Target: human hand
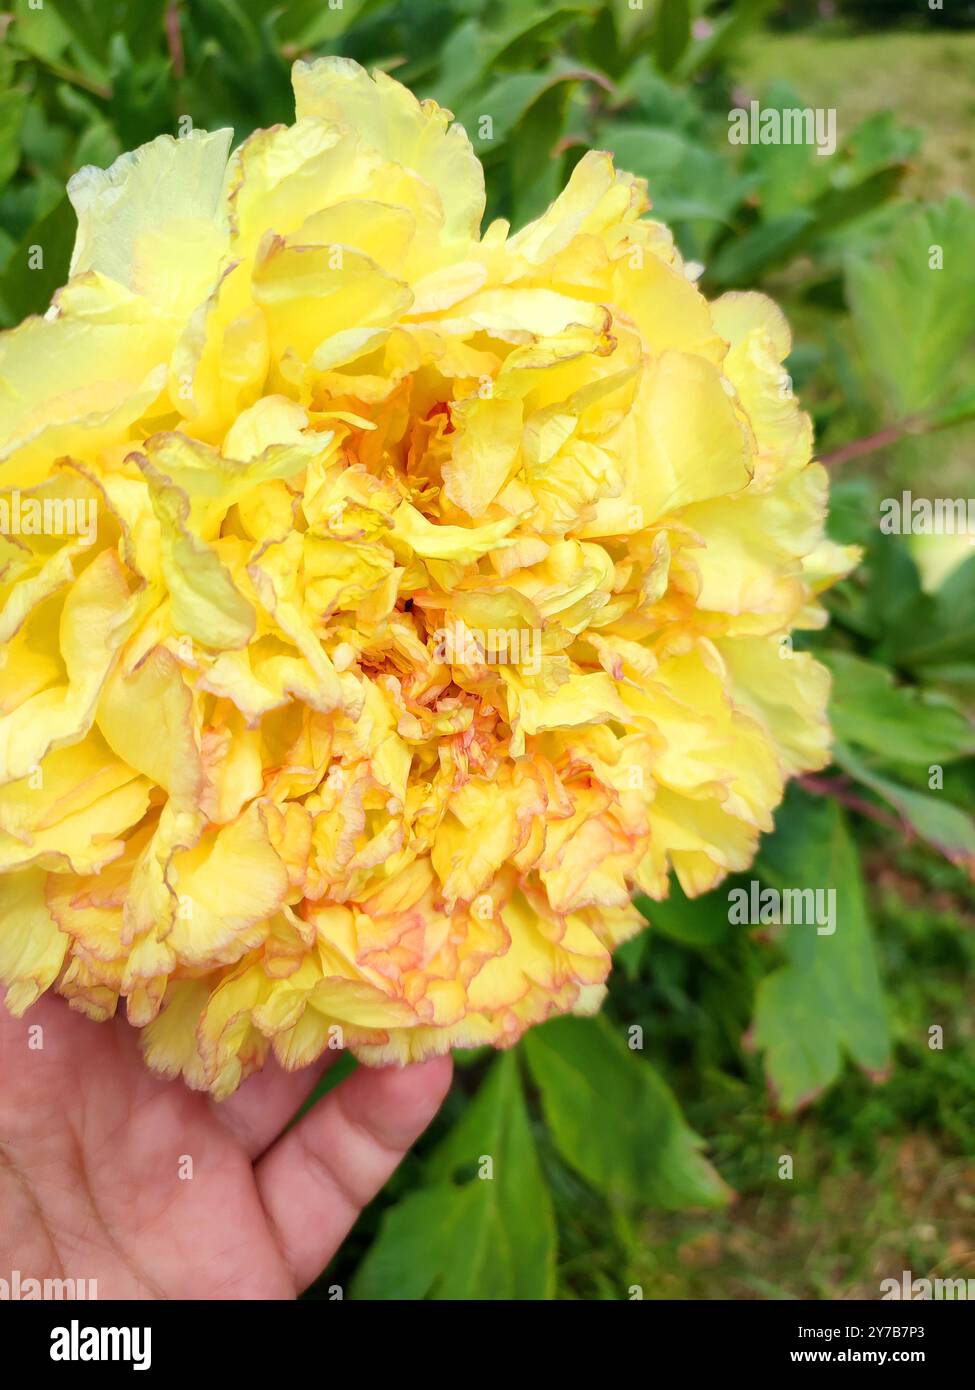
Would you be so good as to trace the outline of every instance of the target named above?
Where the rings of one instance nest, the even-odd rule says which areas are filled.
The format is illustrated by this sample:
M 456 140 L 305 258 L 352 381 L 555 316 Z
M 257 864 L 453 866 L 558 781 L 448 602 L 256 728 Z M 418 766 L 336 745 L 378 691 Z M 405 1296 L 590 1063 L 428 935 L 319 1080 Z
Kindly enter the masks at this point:
M 96 1279 L 99 1298 L 277 1299 L 294 1297 L 317 1278 L 366 1204 L 374 1197 L 435 1114 L 450 1084 L 451 1059 L 440 1058 L 407 1068 L 357 1069 L 284 1135 L 283 1131 L 335 1055 L 318 1066 L 287 1074 L 272 1060 L 224 1103 L 151 1075 L 141 1058 L 135 1033 L 122 1018 L 97 1026 L 56 998 L 45 996 L 20 1020 L 0 1006 L 0 1279 L 16 1268 L 24 1279 Z M 43 1048 L 28 1049 L 29 1030 L 38 1023 L 43 1030 Z

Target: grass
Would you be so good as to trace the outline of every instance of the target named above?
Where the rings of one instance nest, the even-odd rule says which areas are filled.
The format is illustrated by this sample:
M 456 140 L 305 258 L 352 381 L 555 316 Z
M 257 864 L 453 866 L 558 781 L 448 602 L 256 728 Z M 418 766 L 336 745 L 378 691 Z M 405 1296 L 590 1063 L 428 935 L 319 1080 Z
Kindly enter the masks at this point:
M 924 133 L 923 157 L 911 172 L 904 188 L 907 195 L 934 199 L 959 190 L 975 195 L 975 174 L 970 131 L 975 112 L 975 90 L 970 77 L 975 68 L 975 33 L 938 32 L 935 16 L 929 32 L 850 34 L 838 26 L 818 28 L 811 33 L 756 34 L 737 56 L 734 76 L 752 97 L 773 79 L 787 79 L 810 106 L 835 107 L 841 132 L 877 111 L 894 110 L 901 122 L 921 128 Z

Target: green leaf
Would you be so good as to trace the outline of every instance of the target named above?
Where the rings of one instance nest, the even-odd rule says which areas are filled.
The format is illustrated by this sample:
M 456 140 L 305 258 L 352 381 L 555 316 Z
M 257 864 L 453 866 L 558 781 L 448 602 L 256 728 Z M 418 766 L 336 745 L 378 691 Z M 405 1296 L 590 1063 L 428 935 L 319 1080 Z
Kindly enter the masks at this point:
M 842 544 L 859 544 L 865 546 L 876 538 L 877 530 L 876 518 L 879 502 L 876 485 L 869 478 L 837 476 L 830 480 L 830 508 L 827 520 L 829 537 Z
M 298 50 L 311 49 L 340 38 L 353 23 L 361 24 L 367 15 L 378 8 L 379 0 L 349 0 L 339 8 L 335 8 L 325 0 L 290 0 L 275 16 L 275 30 L 282 41 L 292 44 Z
M 16 322 L 30 314 L 40 314 L 46 310 L 54 292 L 65 282 L 77 225 L 73 209 L 65 195 L 55 207 L 31 227 L 12 254 L 0 280 L 0 299 L 11 319 Z M 32 247 L 39 247 L 43 254 L 43 267 L 30 269 L 30 259 Z
M 126 141 L 132 143 L 154 139 L 161 130 L 166 130 L 172 119 L 170 105 L 171 71 L 169 62 L 160 55 L 153 55 L 139 63 L 134 61 L 125 36 L 121 33 L 113 36 L 109 46 L 109 73 L 112 89 L 110 115 L 117 129 L 125 134 Z
M 71 33 L 78 51 L 86 55 L 91 59 L 96 59 L 100 56 L 98 50 L 114 27 L 112 21 L 106 26 L 99 13 L 99 6 L 104 7 L 104 0 L 73 0 L 72 4 L 58 7 L 61 11 L 61 17 Z M 47 8 L 45 4 L 37 8 Z M 139 9 L 138 2 L 134 8 Z
M 756 181 L 755 199 L 761 220 L 767 224 L 804 209 L 828 186 L 830 160 L 818 155 L 814 143 L 783 143 L 750 143 L 745 150 L 744 165 Z M 779 79 L 762 91 L 761 109 L 781 111 L 803 108 L 803 100 L 790 83 Z
M 566 110 L 570 88 L 568 84 L 560 83 L 547 89 L 533 105 L 513 133 L 508 145 L 508 164 L 511 183 L 511 215 L 514 226 L 518 229 L 543 212 L 554 199 L 562 185 L 562 160 L 557 156 L 556 148 L 565 128 Z
M 159 35 L 164 31 L 167 9 L 171 0 L 126 0 L 121 12 L 123 16 L 124 29 L 129 46 L 135 55 L 140 58 L 147 55 L 159 47 Z
M 583 69 L 569 67 L 558 59 L 539 72 L 509 74 L 501 78 L 473 100 L 469 100 L 457 108 L 456 118 L 466 129 L 479 156 L 483 158 L 500 146 L 545 92 L 560 82 L 585 80 L 594 76 Z M 492 125 L 490 139 L 481 139 L 479 130 L 480 120 L 489 115 Z
M 515 1054 L 507 1053 L 498 1058 L 454 1129 L 434 1153 L 425 1170 L 429 1184 L 405 1197 L 385 1214 L 378 1235 L 360 1267 L 353 1289 L 353 1297 L 373 1299 L 545 1299 L 553 1296 L 556 1237 L 554 1214 L 534 1143 Z M 486 1159 L 491 1159 L 492 1176 L 477 1176 Z
M 794 924 L 782 928 L 782 943 L 788 962 L 764 978 L 758 986 L 751 1040 L 764 1053 L 767 1077 L 782 1109 L 789 1113 L 807 1104 L 839 1077 L 846 1056 L 873 1075 L 882 1074 L 889 1064 L 888 1030 L 857 851 L 839 806 L 834 801 L 812 798 L 794 789 L 777 815 L 777 830 L 765 843 L 757 872 L 763 881 L 777 888 L 835 890 L 835 932 L 821 935 L 814 924 Z
M 457 113 L 466 101 L 474 100 L 485 87 L 483 51 L 488 39 L 486 31 L 477 19 L 467 19 L 462 22 L 447 36 L 437 57 L 440 74 L 438 82 L 432 87 L 431 96 L 440 103 Z
M 104 97 L 110 95 L 104 87 L 105 72 L 101 55 L 97 50 L 104 47 L 111 29 L 100 17 L 96 19 L 94 8 L 76 0 L 70 6 L 46 3 L 39 7 L 32 7 L 28 0 L 16 0 L 15 18 L 10 37 L 16 46 L 23 49 L 56 74 Z
M 948 575 L 933 596 L 923 595 L 891 645 L 898 664 L 913 668 L 924 668 L 975 660 L 975 555 L 971 555 Z
M 593 13 L 597 7 L 596 0 L 565 0 L 553 8 L 540 8 L 534 3 L 522 6 L 509 7 L 497 27 L 487 28 L 474 18 L 460 24 L 444 45 L 440 56 L 441 78 L 431 93 L 437 101 L 455 111 L 466 101 L 475 100 L 484 89 L 488 75 L 504 69 L 514 59 L 522 69 L 535 65 L 533 58 L 542 39 L 551 39 L 581 14 Z M 544 66 L 544 52 L 538 66 Z
M 880 111 L 868 117 L 857 125 L 844 142 L 841 159 L 831 180 L 835 187 L 851 187 L 874 174 L 892 165 L 905 165 L 919 150 L 923 134 L 918 128 L 900 125 L 892 111 Z
M 91 123 L 79 140 L 75 155 L 75 161 L 79 167 L 88 164 L 93 164 L 106 169 L 122 152 L 115 128 L 105 121 L 98 120 Z
M 617 26 L 618 22 L 613 7 L 604 5 L 598 9 L 595 18 L 583 42 L 582 51 L 587 61 L 593 63 L 614 78 L 622 75 L 627 65 L 627 55 Z
M 804 208 L 812 212 L 815 222 L 809 235 L 823 233 L 875 209 L 891 197 L 908 169 L 908 158 L 918 148 L 918 132 L 895 124 L 892 114 L 886 111 L 861 123 L 844 139 L 834 155 L 822 156 L 812 139 L 807 143 L 753 143 L 748 146 L 744 164 L 758 179 L 757 200 L 762 221 L 772 221 Z M 808 110 L 800 94 L 787 81 L 775 81 L 762 93 L 762 110 Z
M 821 195 L 812 205 L 816 233 L 831 231 L 847 222 L 871 212 L 890 200 L 896 193 L 907 171 L 907 164 L 879 169 L 853 186 L 832 188 Z
M 888 242 L 878 253 L 851 256 L 847 268 L 847 293 L 866 373 L 876 384 L 886 404 L 902 417 L 924 409 L 954 394 L 954 380 L 964 353 L 972 344 L 972 304 L 975 299 L 975 269 L 970 249 L 975 242 L 975 209 L 958 197 L 939 206 L 925 207 L 897 224 Z M 939 253 L 944 265 L 935 269 Z
M 615 16 L 621 42 L 625 53 L 630 57 L 634 56 L 636 50 L 650 44 L 652 40 L 651 13 L 651 5 L 644 0 L 645 7 L 631 7 L 629 2 L 615 7 Z
M 892 672 L 886 667 L 843 652 L 824 650 L 819 656 L 831 669 L 834 679 L 831 709 L 833 727 L 841 739 L 859 745 L 894 763 L 917 763 L 925 766 L 950 762 L 975 751 L 975 725 L 944 695 L 910 686 L 896 686 Z
M 910 158 L 920 145 L 920 131 L 897 124 L 892 112 L 880 112 L 860 123 L 843 142 L 835 158 L 824 159 L 816 156 L 814 163 L 827 171 L 829 186 L 821 191 L 811 204 L 815 219 L 814 235 L 831 231 L 882 206 L 894 196 L 908 171 Z
M 788 258 L 797 248 L 804 233 L 814 222 L 812 211 L 801 209 L 760 225 L 724 245 L 708 269 L 709 278 L 717 285 L 735 284 L 740 285 L 751 283 L 762 270 Z
M 384 1214 L 377 1237 L 359 1267 L 352 1288 L 352 1298 L 366 1300 L 504 1298 L 502 1273 L 491 1265 L 487 1252 L 501 1243 L 504 1233 L 487 1195 L 471 1184 L 463 1188 L 446 1185 L 417 1189 Z
M 701 119 L 700 106 L 695 92 L 665 79 L 656 69 L 649 54 L 642 51 L 618 78 L 612 109 L 621 116 L 657 129 L 665 129 L 686 134 L 698 127 Z M 602 144 L 601 127 L 597 134 L 598 143 Z
M 534 0 L 507 7 L 515 12 L 509 22 L 490 35 L 486 51 L 480 55 L 483 71 L 511 57 L 521 56 L 524 44 L 543 35 L 550 38 L 581 14 L 593 14 L 599 7 L 600 0 L 563 0 L 553 8 L 540 8 Z
M 657 64 L 662 72 L 669 73 L 675 68 L 687 48 L 691 35 L 691 17 L 689 0 L 658 0 L 655 34 L 655 48 Z
M 601 1015 L 593 1019 L 559 1018 L 529 1032 L 521 1044 L 540 1094 L 543 1111 L 553 1138 L 565 1160 L 598 1190 L 671 1209 L 723 1205 L 731 1192 L 701 1153 L 703 1142 L 686 1124 L 676 1099 L 654 1069 L 626 1044 L 619 1031 Z
M 251 62 L 261 49 L 261 41 L 259 29 L 238 0 L 196 0 L 210 30 L 231 57 L 245 63 Z
M 5 186 L 16 170 L 20 159 L 20 136 L 26 105 L 26 95 L 17 89 L 13 89 L 0 93 L 0 190 Z
M 635 904 L 647 919 L 653 929 L 684 945 L 701 948 L 715 945 L 729 936 L 730 929 L 728 919 L 726 895 L 714 892 L 696 900 L 687 898 L 676 879 L 672 877 L 669 897 L 660 903 L 640 895 L 635 898 Z
M 876 531 L 868 543 L 869 580 L 868 593 L 870 606 L 885 636 L 880 655 L 886 658 L 886 648 L 891 640 L 898 641 L 910 630 L 918 608 L 926 605 L 928 601 L 922 591 L 921 577 L 915 557 L 901 537 L 884 535 Z M 874 526 L 878 509 L 876 505 L 870 510 Z
M 647 932 L 641 931 L 638 935 L 625 942 L 615 950 L 613 958 L 614 969 L 622 972 L 626 979 L 631 982 L 639 978 L 649 947 L 649 936 Z
M 877 773 L 841 742 L 834 749 L 835 761 L 848 773 L 891 805 L 918 836 L 930 844 L 952 862 L 966 869 L 971 875 L 975 875 L 975 821 L 968 813 L 945 799 L 941 792 L 928 793 L 905 787 Z
M 954 398 L 933 412 L 929 419 L 933 428 L 939 429 L 952 427 L 975 419 L 975 387 L 963 391 Z
M 71 30 L 58 5 L 48 4 L 40 8 L 32 7 L 28 0 L 13 0 L 14 23 L 9 36 L 16 44 L 37 57 L 48 61 L 60 59 L 71 40 Z

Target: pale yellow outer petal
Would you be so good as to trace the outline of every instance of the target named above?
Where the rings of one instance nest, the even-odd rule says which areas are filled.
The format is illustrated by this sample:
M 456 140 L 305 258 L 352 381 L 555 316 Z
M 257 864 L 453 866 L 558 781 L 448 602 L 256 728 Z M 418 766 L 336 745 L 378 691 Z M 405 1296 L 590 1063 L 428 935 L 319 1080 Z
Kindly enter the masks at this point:
M 88 165 L 70 179 L 67 191 L 80 221 L 69 272 L 73 278 L 92 269 L 145 297 L 167 314 L 187 312 L 205 297 L 216 280 L 220 259 L 227 245 L 229 227 L 222 199 L 232 130 L 226 129 L 210 133 L 193 129 L 178 138 L 165 135 L 118 159 L 107 171 Z
M 365 145 L 380 152 L 388 160 L 416 172 L 439 192 L 448 236 L 455 238 L 476 238 L 485 209 L 484 174 L 463 128 L 450 124 L 451 114 L 430 101 L 420 103 L 406 88 L 380 71 L 372 77 L 351 59 L 334 57 L 295 63 L 293 71 L 297 119 L 315 115 L 357 134 Z

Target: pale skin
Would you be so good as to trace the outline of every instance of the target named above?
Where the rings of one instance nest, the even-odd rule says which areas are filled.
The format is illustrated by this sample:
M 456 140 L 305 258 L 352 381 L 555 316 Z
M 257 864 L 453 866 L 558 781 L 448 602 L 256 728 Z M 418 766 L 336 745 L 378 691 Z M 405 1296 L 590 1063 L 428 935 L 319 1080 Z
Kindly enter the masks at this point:
M 0 1277 L 97 1279 L 98 1298 L 292 1299 L 320 1275 L 365 1205 L 374 1197 L 436 1113 L 450 1085 L 451 1061 L 443 1057 L 405 1068 L 357 1069 L 286 1133 L 286 1128 L 330 1061 L 290 1074 L 271 1062 L 223 1103 L 150 1075 L 141 1059 L 136 1034 L 121 1018 L 98 1025 L 46 995 L 19 1020 L 0 1007 Z M 43 1028 L 43 1048 L 28 1049 L 29 1029 Z M 180 1179 L 183 1157 L 192 1158 L 192 1179 Z

